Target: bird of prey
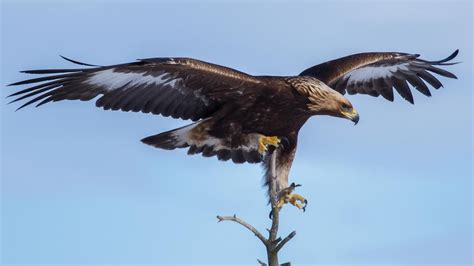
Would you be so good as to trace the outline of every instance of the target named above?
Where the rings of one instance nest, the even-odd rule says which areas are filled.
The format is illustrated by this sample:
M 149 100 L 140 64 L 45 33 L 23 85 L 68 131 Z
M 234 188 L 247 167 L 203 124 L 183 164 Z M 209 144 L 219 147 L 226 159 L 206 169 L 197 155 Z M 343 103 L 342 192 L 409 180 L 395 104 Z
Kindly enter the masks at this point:
M 270 179 L 269 150 L 275 153 L 276 189 L 278 193 L 277 207 L 281 208 L 284 204 L 289 203 L 303 210 L 307 202 L 305 198 L 293 192 L 296 185 L 289 185 L 288 176 L 295 155 L 299 130 L 311 116 L 326 115 L 349 119 L 355 123 L 359 122 L 359 114 L 344 94 L 366 94 L 376 97 L 380 95 L 390 101 L 394 101 L 394 89 L 406 100 L 413 104 L 412 87 L 427 96 L 431 96 L 427 83 L 438 90 L 443 85 L 432 73 L 449 78 L 457 78 L 454 74 L 438 67 L 456 64 L 450 61 L 458 55 L 458 49 L 445 59 L 434 61 L 421 60 L 418 54 L 391 52 L 375 52 L 355 54 L 326 62 L 306 69 L 297 76 L 254 76 L 226 67 L 190 58 L 159 58 L 141 59 L 131 63 L 103 66 L 91 65 L 64 58 L 83 67 L 72 69 L 47 69 L 22 71 L 26 73 L 47 75 L 14 83 L 9 85 L 35 84 L 9 95 L 17 97 L 12 101 L 29 100 L 18 108 L 35 103 L 39 106 L 52 101 L 77 100 L 85 101 L 96 99 L 96 106 L 108 110 L 118 110 L 148 113 L 194 121 L 188 125 L 141 139 L 143 143 L 162 149 L 188 148 L 188 154 L 201 154 L 206 157 L 214 156 L 223 161 L 231 160 L 235 163 L 262 163 L 266 169 L 265 177 L 267 184 Z

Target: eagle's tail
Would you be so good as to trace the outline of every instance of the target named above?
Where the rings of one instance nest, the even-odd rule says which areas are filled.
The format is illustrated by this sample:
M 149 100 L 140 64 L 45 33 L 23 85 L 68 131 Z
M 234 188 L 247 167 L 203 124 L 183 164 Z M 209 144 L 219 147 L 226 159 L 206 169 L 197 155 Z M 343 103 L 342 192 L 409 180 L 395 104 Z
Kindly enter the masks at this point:
M 159 148 L 168 150 L 172 150 L 176 148 L 184 148 L 189 146 L 187 139 L 187 133 L 197 124 L 195 123 L 189 125 L 161 133 L 147 137 L 141 140 L 143 143 Z
M 218 159 L 224 161 L 231 160 L 235 163 L 242 163 L 246 162 L 253 163 L 257 163 L 262 161 L 262 157 L 258 151 L 259 144 L 258 140 L 261 134 L 242 134 L 240 144 L 232 147 L 229 139 L 223 139 L 215 137 L 208 133 L 205 119 L 186 126 L 147 137 L 141 140 L 144 143 L 154 147 L 168 150 L 172 150 L 176 148 L 184 148 L 189 147 L 188 155 L 201 154 L 205 157 L 217 156 Z

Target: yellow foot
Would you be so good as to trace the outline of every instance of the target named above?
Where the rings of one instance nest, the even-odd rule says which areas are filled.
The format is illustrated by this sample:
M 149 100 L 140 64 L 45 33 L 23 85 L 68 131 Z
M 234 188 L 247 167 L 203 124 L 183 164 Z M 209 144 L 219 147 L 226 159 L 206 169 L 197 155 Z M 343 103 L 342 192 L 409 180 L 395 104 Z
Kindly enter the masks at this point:
M 289 203 L 296 207 L 305 211 L 306 206 L 308 202 L 304 197 L 300 195 L 295 193 L 293 195 L 292 193 L 296 187 L 301 186 L 299 185 L 295 185 L 293 182 L 289 187 L 282 190 L 278 193 L 278 199 L 276 207 L 280 209 L 286 204 Z
M 280 140 L 278 137 L 274 136 L 263 136 L 259 138 L 258 152 L 262 155 L 267 151 L 267 146 L 270 145 L 276 147 L 280 144 Z

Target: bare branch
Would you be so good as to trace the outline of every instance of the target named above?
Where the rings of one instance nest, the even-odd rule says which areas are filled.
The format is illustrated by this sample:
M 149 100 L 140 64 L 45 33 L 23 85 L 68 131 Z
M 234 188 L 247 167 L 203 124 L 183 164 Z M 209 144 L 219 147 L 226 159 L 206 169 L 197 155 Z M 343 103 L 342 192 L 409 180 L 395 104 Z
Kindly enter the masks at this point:
M 296 231 L 292 231 L 289 235 L 282 240 L 275 248 L 275 252 L 277 252 L 289 241 L 296 235 Z
M 269 236 L 267 240 L 256 228 L 240 219 L 236 215 L 230 216 L 217 216 L 218 222 L 225 221 L 233 221 L 245 227 L 258 237 L 265 246 L 267 251 L 267 256 L 268 264 L 265 263 L 258 259 L 257 260 L 261 266 L 276 266 L 280 265 L 278 262 L 278 252 L 283 246 L 295 236 L 296 232 L 292 232 L 285 238 L 278 237 L 279 217 L 279 213 L 280 209 L 277 207 L 278 193 L 276 190 L 276 182 L 277 178 L 276 174 L 276 159 L 277 153 L 271 150 L 269 169 L 270 167 L 269 193 L 271 208 L 271 213 L 270 217 L 272 221 L 271 228 L 267 229 Z M 287 266 L 291 266 L 290 261 L 281 265 Z
M 283 239 L 280 237 L 279 237 L 273 241 L 272 240 L 272 244 L 276 245 L 277 244 Z
M 277 207 L 277 202 L 276 179 L 277 179 L 276 172 L 276 160 L 277 152 L 273 151 L 270 158 L 270 166 L 271 179 L 269 183 L 270 189 L 270 201 L 272 209 L 272 223 L 270 231 L 269 241 L 273 242 L 277 237 L 279 224 L 279 210 Z
M 268 242 L 266 238 L 255 228 L 251 225 L 239 218 L 235 215 L 231 216 L 217 216 L 218 222 L 225 221 L 232 221 L 240 224 L 245 227 L 249 230 L 262 241 L 262 242 L 266 247 L 268 244 Z

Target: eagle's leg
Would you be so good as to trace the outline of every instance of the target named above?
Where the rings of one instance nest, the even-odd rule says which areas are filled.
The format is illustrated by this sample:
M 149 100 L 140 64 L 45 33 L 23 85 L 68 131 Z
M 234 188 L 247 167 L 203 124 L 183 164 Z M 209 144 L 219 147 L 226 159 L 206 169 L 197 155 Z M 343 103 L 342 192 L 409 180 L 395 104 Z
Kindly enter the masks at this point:
M 290 186 L 280 191 L 278 194 L 277 208 L 282 209 L 283 205 L 289 203 L 302 210 L 305 211 L 306 206 L 308 201 L 302 196 L 298 194 L 294 193 L 292 193 L 295 189 L 297 187 L 302 185 L 295 185 L 293 182 Z
M 280 144 L 280 140 L 278 137 L 274 136 L 261 136 L 259 139 L 258 148 L 258 152 L 263 155 L 267 150 L 267 146 L 270 145 L 276 147 Z

